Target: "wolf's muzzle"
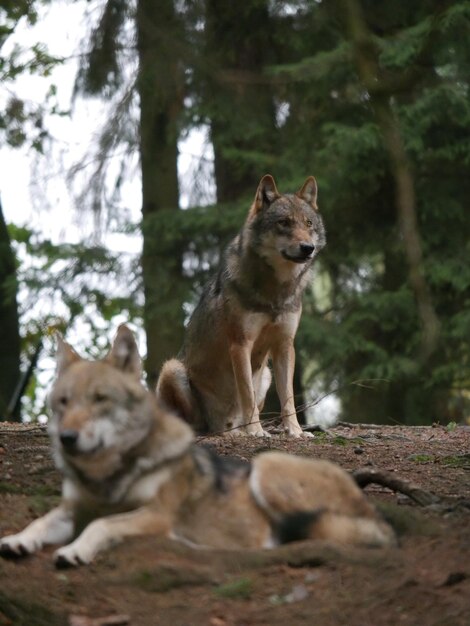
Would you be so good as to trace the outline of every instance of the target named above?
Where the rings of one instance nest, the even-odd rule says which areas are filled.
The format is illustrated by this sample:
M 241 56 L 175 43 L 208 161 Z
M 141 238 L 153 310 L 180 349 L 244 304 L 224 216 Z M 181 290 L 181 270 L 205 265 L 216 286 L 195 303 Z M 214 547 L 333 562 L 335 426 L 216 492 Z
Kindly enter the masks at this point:
M 313 252 L 314 252 L 315 248 L 314 244 L 301 243 L 299 246 L 302 257 L 303 256 L 306 258 L 310 257 Z
M 312 244 L 304 243 L 300 243 L 298 247 L 298 253 L 294 254 L 291 254 L 286 251 L 282 251 L 282 256 L 286 259 L 293 262 L 298 263 L 304 263 L 313 257 L 312 255 L 316 247 Z
M 66 429 L 60 433 L 60 440 L 62 445 L 65 449 L 70 451 L 74 449 L 78 441 L 79 433 L 77 430 L 70 429 Z

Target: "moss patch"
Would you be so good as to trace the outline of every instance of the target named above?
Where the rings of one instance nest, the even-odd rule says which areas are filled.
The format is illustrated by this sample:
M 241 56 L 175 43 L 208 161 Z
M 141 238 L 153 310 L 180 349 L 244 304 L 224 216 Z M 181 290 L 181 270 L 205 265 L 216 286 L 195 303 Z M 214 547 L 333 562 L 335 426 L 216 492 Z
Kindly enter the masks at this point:
M 447 466 L 463 468 L 470 469 L 470 454 L 462 454 L 460 455 L 454 455 L 446 456 L 442 458 L 442 463 Z
M 226 583 L 217 587 L 214 591 L 215 595 L 222 598 L 241 599 L 249 599 L 253 593 L 253 581 L 249 578 L 240 578 Z
M 133 574 L 130 581 L 132 585 L 149 592 L 157 593 L 161 593 L 187 586 L 194 586 L 212 584 L 214 583 L 213 578 L 206 569 L 198 568 L 181 568 L 169 566 L 161 566 L 154 570 L 143 570 Z
M 421 464 L 425 464 L 430 463 L 435 461 L 435 457 L 433 455 L 425 454 L 413 454 L 408 457 L 409 459 L 410 460 L 416 463 Z
M 60 496 L 60 488 L 56 486 L 52 486 L 44 484 L 29 486 L 21 485 L 5 481 L 0 481 L 0 494 L 26 495 L 33 496 L 40 496 L 44 497 L 53 496 Z
M 0 591 L 0 623 L 13 624 L 16 626 L 33 626 L 62 626 L 65 622 L 65 617 L 52 612 L 48 609 L 36 603 L 14 597 L 9 597 Z

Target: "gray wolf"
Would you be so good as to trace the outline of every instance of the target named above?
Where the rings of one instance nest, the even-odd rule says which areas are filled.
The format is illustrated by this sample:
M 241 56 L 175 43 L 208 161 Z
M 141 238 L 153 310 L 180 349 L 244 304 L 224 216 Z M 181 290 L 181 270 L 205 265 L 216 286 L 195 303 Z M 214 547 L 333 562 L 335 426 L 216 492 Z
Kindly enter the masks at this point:
M 109 355 L 101 361 L 83 360 L 63 339 L 58 340 L 57 376 L 50 395 L 51 416 L 49 430 L 55 461 L 63 476 L 62 499 L 58 506 L 20 532 L 0 539 L 0 554 L 11 557 L 31 554 L 46 545 L 68 544 L 57 549 L 53 558 L 58 566 L 87 564 L 100 552 L 129 536 L 144 535 L 166 536 L 195 546 L 234 549 L 270 547 L 293 539 L 318 538 L 342 544 L 390 546 L 395 544 L 394 532 L 379 516 L 352 478 L 338 466 L 327 461 L 311 460 L 277 452 L 262 453 L 250 464 L 219 457 L 194 443 L 193 431 L 186 422 L 159 406 L 156 397 L 140 383 L 140 361 L 133 335 L 127 327 L 120 327 Z
M 272 360 L 275 381 L 281 407 L 282 428 L 289 436 L 298 437 L 304 434 L 297 420 L 293 389 L 293 380 L 295 360 L 294 340 L 302 310 L 302 294 L 311 279 L 312 265 L 317 254 L 326 244 L 325 229 L 317 207 L 317 186 L 314 178 L 310 176 L 296 194 L 280 194 L 271 175 L 265 175 L 261 180 L 243 228 L 227 248 L 217 274 L 207 285 L 188 325 L 180 358 L 168 360 L 163 366 L 157 385 L 157 395 L 168 408 L 175 411 L 196 429 L 235 434 L 266 435 L 259 418 L 271 380 L 268 358 Z

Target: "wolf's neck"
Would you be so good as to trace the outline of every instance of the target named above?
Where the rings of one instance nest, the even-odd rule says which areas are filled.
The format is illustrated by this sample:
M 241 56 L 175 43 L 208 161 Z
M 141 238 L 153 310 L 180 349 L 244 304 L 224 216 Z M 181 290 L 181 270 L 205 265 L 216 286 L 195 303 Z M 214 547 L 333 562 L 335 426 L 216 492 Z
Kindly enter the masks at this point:
M 277 297 L 285 298 L 296 293 L 300 295 L 305 286 L 303 278 L 308 272 L 310 268 L 310 264 L 297 264 L 278 256 L 266 258 L 258 253 L 255 248 L 247 247 L 244 252 L 241 259 L 241 264 L 242 268 L 240 274 L 255 288 L 268 297 L 278 298 Z
M 298 264 L 283 258 L 279 255 L 274 257 L 264 259 L 260 257 L 273 272 L 275 281 L 281 285 L 288 285 L 293 289 L 301 289 L 300 280 L 307 268 L 304 264 Z
M 274 319 L 281 314 L 297 310 L 301 304 L 301 297 L 304 286 L 304 274 L 309 269 L 301 265 L 301 271 L 292 275 L 289 280 L 279 280 L 277 269 L 268 263 L 265 259 L 249 248 L 245 248 L 238 258 L 237 270 L 231 274 L 229 288 L 235 292 L 241 303 L 246 309 L 267 314 Z

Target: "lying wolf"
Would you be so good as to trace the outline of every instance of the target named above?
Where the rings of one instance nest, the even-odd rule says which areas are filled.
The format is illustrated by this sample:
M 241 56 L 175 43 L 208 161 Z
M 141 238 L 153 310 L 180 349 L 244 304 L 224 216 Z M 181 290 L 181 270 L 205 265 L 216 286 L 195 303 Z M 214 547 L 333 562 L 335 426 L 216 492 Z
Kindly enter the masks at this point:
M 51 416 L 49 430 L 55 462 L 63 474 L 62 501 L 57 507 L 16 534 L 5 537 L 0 541 L 0 553 L 5 556 L 29 555 L 48 544 L 68 544 L 55 551 L 56 565 L 75 565 L 89 563 L 98 553 L 126 537 L 151 534 L 165 536 L 198 546 L 236 549 L 270 547 L 294 539 L 319 538 L 342 544 L 390 546 L 396 542 L 393 531 L 380 517 L 350 476 L 334 463 L 297 457 L 278 452 L 262 453 L 250 464 L 219 457 L 194 443 L 193 433 L 188 424 L 159 406 L 156 399 L 140 382 L 141 364 L 133 335 L 127 327 L 121 325 L 109 355 L 101 361 L 82 360 L 67 343 L 59 339 L 57 359 L 57 376 L 50 395 Z
M 314 178 L 309 176 L 297 194 L 280 195 L 270 174 L 261 179 L 244 227 L 227 249 L 217 274 L 207 285 L 188 325 L 181 357 L 164 363 L 157 386 L 157 394 L 164 403 L 199 430 L 207 428 L 212 432 L 228 432 L 234 434 L 266 435 L 258 418 L 272 379 L 267 359 L 272 358 L 275 381 L 281 407 L 282 424 L 285 432 L 295 438 L 304 434 L 297 420 L 293 388 L 295 358 L 294 341 L 302 310 L 301 296 L 311 277 L 311 269 L 315 257 L 325 244 L 325 230 L 317 206 L 317 186 Z

